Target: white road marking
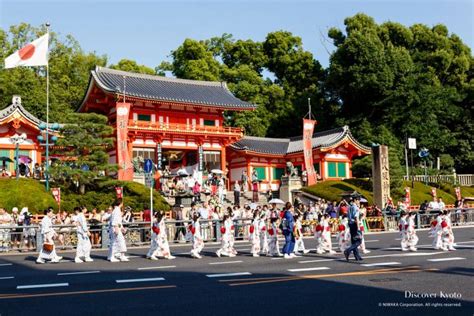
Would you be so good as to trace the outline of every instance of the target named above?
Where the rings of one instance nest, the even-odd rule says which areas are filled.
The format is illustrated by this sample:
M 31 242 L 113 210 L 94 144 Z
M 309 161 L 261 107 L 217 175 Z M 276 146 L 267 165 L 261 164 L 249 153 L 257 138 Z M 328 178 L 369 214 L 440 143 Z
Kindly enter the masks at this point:
M 175 268 L 177 267 L 173 265 L 171 266 L 165 266 L 149 267 L 143 267 L 137 269 L 139 270 L 144 270 L 159 269 L 171 268 Z
M 0 280 L 11 279 L 15 278 L 13 277 L 15 276 L 9 276 L 7 277 L 0 277 Z
M 0 264 L 0 266 L 10 266 L 13 264 L 11 263 L 7 263 L 3 264 Z
M 176 255 L 189 255 L 190 253 L 190 251 L 186 252 L 176 253 Z
M 474 243 L 474 241 L 462 241 L 460 242 L 456 242 L 455 245 L 458 244 L 470 243 Z
M 143 282 L 160 281 L 164 281 L 165 279 L 161 277 L 156 277 L 158 278 L 148 278 L 134 279 L 130 279 L 116 280 L 116 283 L 126 283 L 139 282 Z
M 237 263 L 241 263 L 244 261 L 226 261 L 224 262 L 212 262 L 208 264 L 213 265 L 229 264 Z
M 217 274 L 212 274 L 206 275 L 206 277 L 213 278 L 221 277 L 238 276 L 247 275 L 251 275 L 251 273 L 249 272 L 235 272 L 237 273 L 233 273 Z
M 367 267 L 377 266 L 381 266 L 394 265 L 398 265 L 402 263 L 399 262 L 382 262 L 378 263 L 366 264 L 361 265 Z
M 331 268 L 327 267 L 313 267 L 311 268 L 306 268 L 292 269 L 288 269 L 289 272 L 298 272 L 309 271 L 324 270 L 328 270 Z
M 474 245 L 458 245 L 454 247 L 468 248 L 474 248 Z
M 464 260 L 467 258 L 457 257 L 452 257 L 450 258 L 444 258 L 430 259 L 426 260 L 429 261 L 434 262 L 449 261 L 460 260 Z
M 311 263 L 322 262 L 326 262 L 342 260 L 343 259 L 320 259 L 318 260 L 312 260 L 298 261 L 298 263 Z
M 400 241 L 402 239 L 400 238 L 396 238 L 394 239 Z
M 282 257 L 277 257 L 275 258 L 271 258 L 271 260 L 281 260 L 285 258 Z
M 64 275 L 62 276 L 67 275 L 74 275 L 91 274 L 99 273 L 102 271 L 80 271 L 76 272 L 72 272 L 60 273 L 56 274 L 59 276 Z
M 375 242 L 379 242 L 379 240 L 365 240 L 365 243 Z
M 52 283 L 48 284 L 44 284 L 28 285 L 23 285 L 17 286 L 17 289 L 27 289 L 40 288 L 59 287 L 65 287 L 69 286 L 69 283 Z

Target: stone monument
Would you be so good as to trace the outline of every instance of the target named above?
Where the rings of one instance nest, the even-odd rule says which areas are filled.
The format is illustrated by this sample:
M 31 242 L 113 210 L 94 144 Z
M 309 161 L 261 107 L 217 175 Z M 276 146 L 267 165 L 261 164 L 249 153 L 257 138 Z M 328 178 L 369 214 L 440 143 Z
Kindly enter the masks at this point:
M 372 166 L 373 188 L 374 201 L 376 205 L 382 208 L 386 205 L 385 204 L 390 196 L 390 181 L 389 166 L 388 147 L 385 145 L 379 145 L 372 147 Z
M 303 185 L 301 178 L 298 174 L 298 170 L 295 168 L 291 162 L 287 162 L 286 173 L 281 179 L 280 194 L 280 199 L 286 202 L 292 202 L 293 200 L 292 191 L 301 189 Z

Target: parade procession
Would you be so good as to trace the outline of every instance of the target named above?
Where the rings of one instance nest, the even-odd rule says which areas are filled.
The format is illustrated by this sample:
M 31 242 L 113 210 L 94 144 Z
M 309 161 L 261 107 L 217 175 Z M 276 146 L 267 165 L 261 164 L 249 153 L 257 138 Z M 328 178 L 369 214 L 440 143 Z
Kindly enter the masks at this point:
M 0 315 L 317 315 L 472 315 L 474 311 L 473 265 L 474 259 L 474 158 L 472 22 L 473 13 L 471 1 L 331 1 L 102 1 L 0 1 L 0 6 L 2 53 L 0 57 Z

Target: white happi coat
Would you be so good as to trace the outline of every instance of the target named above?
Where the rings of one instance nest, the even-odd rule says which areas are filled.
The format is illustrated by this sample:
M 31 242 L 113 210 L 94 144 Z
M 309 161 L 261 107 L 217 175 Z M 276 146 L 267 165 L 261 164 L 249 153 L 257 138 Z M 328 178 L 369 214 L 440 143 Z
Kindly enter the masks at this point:
M 126 243 L 122 231 L 123 226 L 122 221 L 122 216 L 121 211 L 119 207 L 115 207 L 113 211 L 109 220 L 109 235 L 110 239 L 108 259 L 110 260 L 112 257 L 116 257 L 127 251 Z M 115 227 L 115 232 L 114 230 Z
M 399 221 L 399 226 L 401 241 L 401 248 L 404 249 L 408 248 L 409 246 L 408 226 L 408 224 L 407 217 L 405 216 L 403 217 L 401 217 Z
M 191 232 L 192 236 L 192 250 L 195 254 L 199 254 L 202 250 L 204 247 L 204 242 L 203 237 L 201 231 L 201 226 L 198 218 L 196 221 L 191 224 L 191 228 L 194 233 Z
M 323 251 L 332 251 L 331 228 L 328 219 L 323 219 L 321 223 L 322 227 L 323 225 L 323 230 L 321 234 L 321 241 L 320 245 Z
M 344 225 L 344 230 L 338 232 L 337 238 L 340 251 L 343 252 L 350 247 L 351 243 L 351 239 L 350 232 L 348 225 L 348 221 L 346 217 L 345 219 L 343 219 L 340 225 Z
M 296 252 L 303 251 L 305 251 L 305 248 L 303 238 L 302 223 L 300 219 L 298 219 L 295 224 L 295 228 L 297 231 L 297 233 L 295 235 L 295 248 L 294 248 Z
M 417 244 L 419 239 L 418 239 L 415 228 L 415 222 L 413 218 L 413 216 L 409 216 L 407 221 L 408 225 L 407 233 L 408 239 L 408 246 L 412 248 L 414 248 Z
M 154 225 L 159 228 L 159 232 L 157 235 L 153 230 L 152 235 L 152 242 L 151 247 L 147 255 L 150 256 L 167 257 L 171 255 L 170 250 L 169 242 L 168 241 L 166 228 L 165 217 L 163 217 L 159 223 L 155 223 Z
M 227 218 L 223 223 L 224 233 L 221 234 L 221 247 L 219 250 L 223 255 L 228 256 L 232 254 L 234 254 L 235 250 L 232 243 L 233 238 L 233 234 L 234 232 L 232 228 L 233 226 L 233 222 L 231 218 Z
M 269 255 L 276 256 L 276 255 L 280 255 L 279 245 L 278 238 L 278 229 L 276 223 L 277 222 L 271 222 L 271 227 L 269 231 L 269 237 L 268 241 L 269 247 Z
M 80 257 L 90 258 L 91 246 L 92 248 L 90 239 L 88 235 L 89 230 L 86 219 L 83 213 L 79 213 L 79 214 L 76 219 L 77 227 L 77 242 L 76 257 Z
M 260 244 L 259 224 L 259 219 L 254 219 L 251 225 L 249 228 L 249 239 L 251 242 L 251 253 L 254 254 L 259 254 L 261 249 Z M 254 227 L 253 228 L 253 233 L 250 232 L 250 227 Z
M 268 246 L 268 236 L 266 224 L 266 220 L 265 218 L 261 218 L 258 222 L 260 245 L 260 250 L 263 254 L 267 255 L 269 251 Z
M 53 228 L 53 224 L 51 219 L 48 215 L 44 216 L 41 222 L 41 232 L 43 240 L 43 244 L 47 243 L 48 244 L 53 244 L 53 250 L 49 253 L 44 251 L 42 246 L 40 250 L 39 257 L 40 259 L 44 259 L 51 260 L 56 258 L 57 256 L 53 238 L 57 235 Z

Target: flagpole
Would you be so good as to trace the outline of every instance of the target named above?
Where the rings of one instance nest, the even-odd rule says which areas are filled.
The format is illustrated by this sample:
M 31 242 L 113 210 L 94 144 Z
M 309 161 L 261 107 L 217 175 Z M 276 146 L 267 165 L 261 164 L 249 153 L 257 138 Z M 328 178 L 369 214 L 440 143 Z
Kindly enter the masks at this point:
M 46 171 L 46 191 L 49 192 L 49 42 L 48 45 L 47 59 L 46 72 Z M 48 22 L 47 21 L 46 25 L 48 37 L 48 42 L 49 40 L 49 31 L 50 23 Z

